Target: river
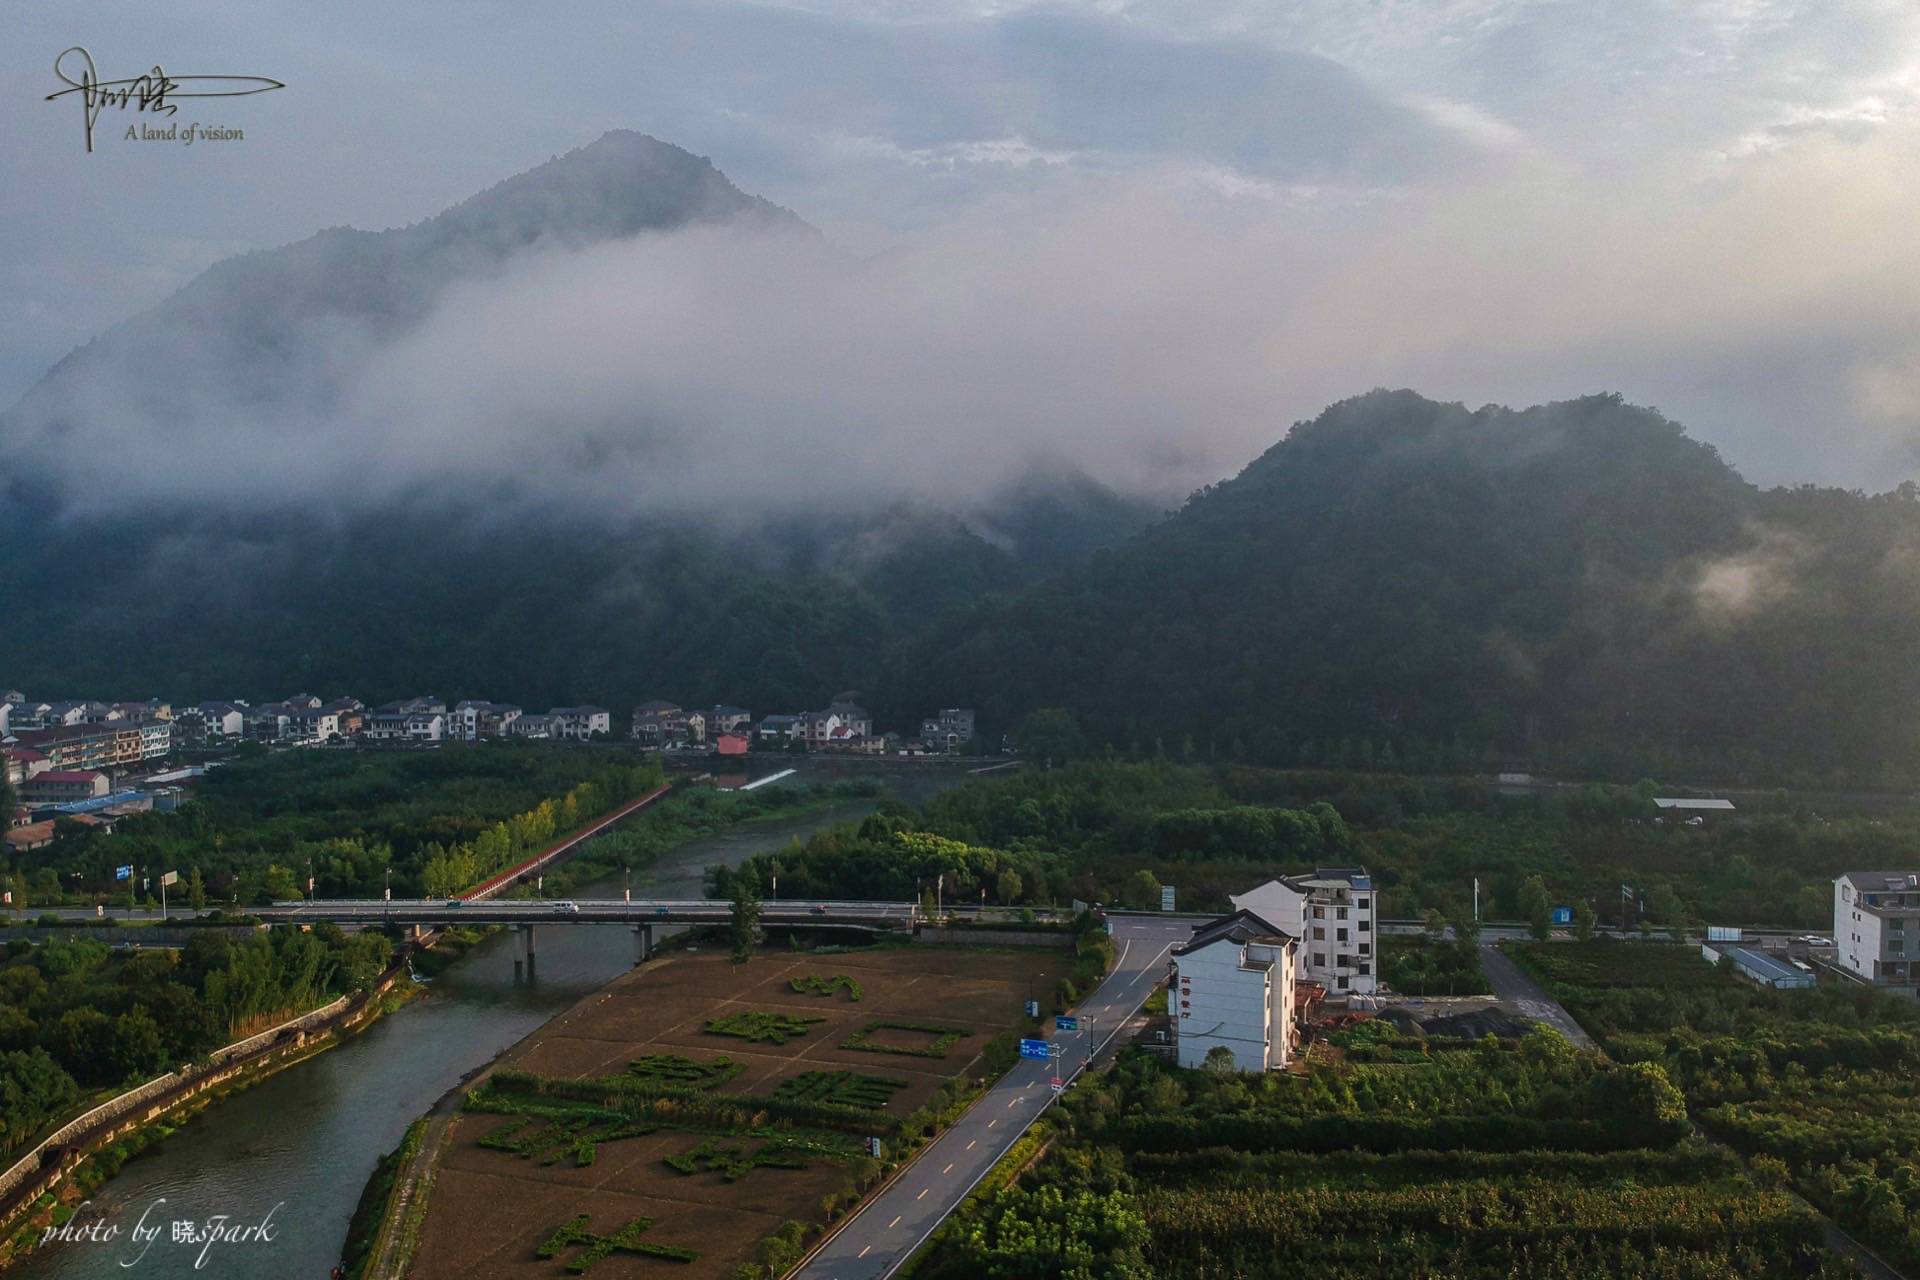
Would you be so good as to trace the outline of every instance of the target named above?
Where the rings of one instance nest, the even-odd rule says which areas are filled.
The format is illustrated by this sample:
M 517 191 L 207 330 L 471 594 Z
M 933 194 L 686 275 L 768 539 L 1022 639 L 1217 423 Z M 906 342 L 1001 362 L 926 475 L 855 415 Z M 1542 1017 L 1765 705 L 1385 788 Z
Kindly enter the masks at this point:
M 408 1125 L 466 1075 L 632 965 L 632 939 L 625 926 L 571 926 L 540 931 L 537 982 L 514 982 L 510 940 L 504 932 L 488 939 L 435 979 L 430 991 L 346 1042 L 206 1109 L 165 1142 L 129 1162 L 75 1221 L 100 1220 L 119 1229 L 114 1239 L 50 1243 L 20 1260 L 8 1280 L 85 1280 L 129 1274 L 148 1280 L 224 1277 L 252 1280 L 327 1276 L 340 1253 L 353 1209 L 378 1157 L 398 1145 Z M 877 800 L 853 800 L 805 814 L 750 824 L 683 844 L 633 875 L 635 895 L 699 896 L 704 867 L 780 848 L 795 836 L 872 811 Z M 872 767 L 830 776 L 878 776 L 903 799 L 918 800 L 965 777 L 957 771 L 921 767 L 889 773 Z M 173 1220 L 203 1224 L 218 1214 L 237 1227 L 269 1223 L 272 1239 L 193 1244 L 173 1241 Z M 582 889 L 578 896 L 618 896 L 623 881 L 619 877 Z M 804 764 L 791 782 L 825 779 L 829 770 Z M 134 1239 L 142 1218 L 151 1238 Z

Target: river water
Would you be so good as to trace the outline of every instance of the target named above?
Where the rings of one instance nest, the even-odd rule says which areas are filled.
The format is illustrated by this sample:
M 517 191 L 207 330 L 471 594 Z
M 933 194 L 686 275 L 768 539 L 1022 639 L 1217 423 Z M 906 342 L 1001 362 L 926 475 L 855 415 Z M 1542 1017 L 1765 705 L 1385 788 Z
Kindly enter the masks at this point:
M 9 1280 L 79 1280 L 132 1275 L 144 1280 L 325 1278 L 338 1258 L 352 1211 L 378 1157 L 398 1145 L 408 1125 L 466 1075 L 632 965 L 632 937 L 625 926 L 571 926 L 540 930 L 537 982 L 514 982 L 510 937 L 497 933 L 435 979 L 429 992 L 342 1044 L 208 1108 L 161 1145 L 132 1160 L 75 1220 L 115 1229 L 114 1238 L 49 1242 L 9 1270 Z M 680 846 L 633 875 L 635 896 L 700 896 L 703 868 L 780 848 L 795 836 L 872 811 L 877 801 L 854 800 L 793 817 L 751 824 Z M 884 774 L 867 767 L 854 776 L 881 776 L 895 795 L 914 801 L 962 779 L 956 771 L 926 768 Z M 268 1224 L 271 1240 L 174 1241 L 174 1221 L 198 1224 L 224 1214 L 228 1230 Z M 577 896 L 618 896 L 622 879 L 583 888 Z M 827 770 L 804 764 L 792 782 L 822 779 Z

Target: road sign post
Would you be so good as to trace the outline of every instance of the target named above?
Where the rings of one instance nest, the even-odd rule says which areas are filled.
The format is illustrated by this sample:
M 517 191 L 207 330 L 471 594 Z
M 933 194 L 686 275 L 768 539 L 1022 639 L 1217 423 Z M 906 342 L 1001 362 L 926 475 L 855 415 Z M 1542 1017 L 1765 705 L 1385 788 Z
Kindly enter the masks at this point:
M 1056 1020 L 1056 1030 L 1063 1031 L 1075 1031 L 1079 1029 L 1079 1021 L 1077 1017 L 1066 1015 L 1057 1015 Z

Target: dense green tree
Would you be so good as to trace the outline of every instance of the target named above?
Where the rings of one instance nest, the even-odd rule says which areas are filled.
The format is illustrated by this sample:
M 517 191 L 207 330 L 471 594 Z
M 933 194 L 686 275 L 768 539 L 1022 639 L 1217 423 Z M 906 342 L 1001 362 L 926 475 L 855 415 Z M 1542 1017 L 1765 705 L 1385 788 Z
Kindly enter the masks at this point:
M 742 869 L 731 875 L 729 936 L 734 964 L 750 962 L 758 940 L 758 930 L 762 907 L 758 877 L 750 870 Z
M 1048 768 L 1069 763 L 1087 753 L 1087 742 L 1073 713 L 1063 708 L 1053 707 L 1034 711 L 1023 717 L 1015 727 L 1012 736 L 1015 748 L 1024 757 Z
M 1520 899 L 1521 912 L 1527 920 L 1534 937 L 1544 940 L 1551 936 L 1553 924 L 1552 919 L 1553 901 L 1542 877 L 1535 875 L 1527 878 L 1521 890 Z
M 1597 914 L 1590 901 L 1584 897 L 1580 897 L 1572 908 L 1576 939 L 1582 942 L 1590 941 L 1594 937 L 1597 921 Z

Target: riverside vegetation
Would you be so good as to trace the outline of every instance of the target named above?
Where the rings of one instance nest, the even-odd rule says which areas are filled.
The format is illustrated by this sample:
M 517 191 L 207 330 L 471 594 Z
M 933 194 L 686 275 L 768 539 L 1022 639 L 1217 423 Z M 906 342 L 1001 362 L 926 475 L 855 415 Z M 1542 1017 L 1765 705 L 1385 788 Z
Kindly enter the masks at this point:
M 237 939 L 222 930 L 196 933 L 178 953 L 159 948 L 117 953 L 101 942 L 59 938 L 39 947 L 20 940 L 6 944 L 0 976 L 0 1156 L 33 1143 L 96 1090 L 103 1096 L 196 1060 L 211 1050 L 374 982 L 390 961 L 392 944 L 376 932 L 350 935 L 323 923 L 310 932 L 276 929 Z

